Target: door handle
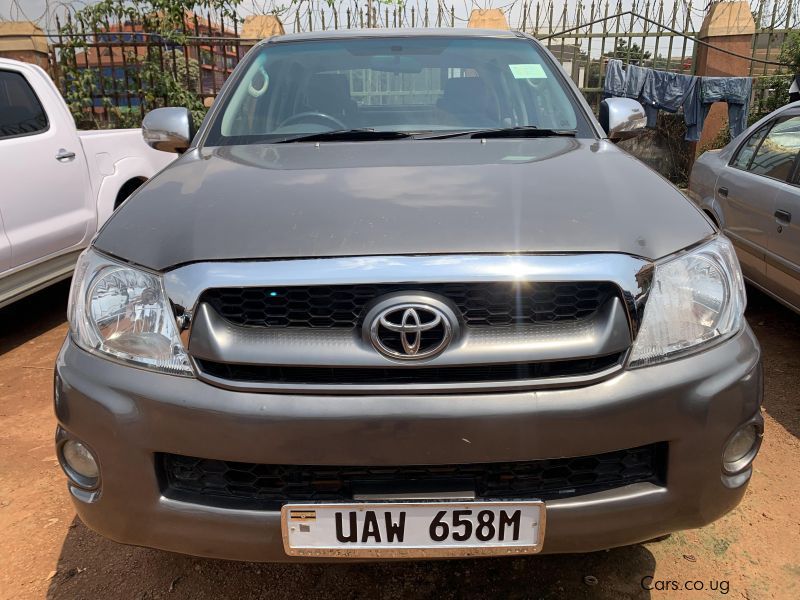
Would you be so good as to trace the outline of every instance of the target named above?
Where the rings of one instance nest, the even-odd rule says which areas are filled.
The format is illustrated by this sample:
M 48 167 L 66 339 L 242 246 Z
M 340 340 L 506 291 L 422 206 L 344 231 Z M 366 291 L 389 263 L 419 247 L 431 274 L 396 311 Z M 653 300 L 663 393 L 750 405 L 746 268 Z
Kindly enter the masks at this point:
M 720 196 L 727 197 L 729 192 L 728 188 L 724 187 L 721 187 L 717 189 Z
M 787 211 L 783 210 L 776 210 L 774 214 L 775 218 L 778 223 L 783 225 L 791 223 L 791 213 Z
M 72 160 L 75 158 L 76 154 L 61 147 L 55 157 L 59 162 L 67 162 Z

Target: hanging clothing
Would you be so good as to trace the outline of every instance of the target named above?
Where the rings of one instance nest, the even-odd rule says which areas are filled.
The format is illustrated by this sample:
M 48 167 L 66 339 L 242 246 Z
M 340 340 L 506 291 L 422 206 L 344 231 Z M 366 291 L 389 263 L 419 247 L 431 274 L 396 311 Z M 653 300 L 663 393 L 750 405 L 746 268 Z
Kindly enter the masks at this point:
M 736 137 L 746 129 L 752 90 L 752 79 L 748 77 L 702 77 L 700 87 L 702 108 L 697 128 L 702 132 L 702 126 L 713 103 L 723 101 L 728 104 L 728 119 L 731 137 Z
M 729 126 L 733 138 L 746 129 L 752 90 L 752 79 L 747 77 L 700 77 L 655 70 L 634 65 L 624 66 L 620 59 L 610 59 L 607 65 L 604 91 L 605 97 L 624 97 L 638 99 L 645 109 L 648 127 L 655 128 L 659 109 L 674 113 L 682 108 L 687 131 L 685 137 L 686 141 L 699 141 L 704 123 L 713 102 L 727 102 Z
M 641 95 L 643 88 L 648 80 L 652 78 L 653 70 L 649 68 L 640 67 L 635 65 L 628 65 L 626 72 L 624 93 L 625 97 L 639 100 Z
M 673 114 L 683 107 L 685 123 L 687 128 L 685 139 L 689 141 L 699 141 L 698 119 L 701 111 L 700 95 L 696 77 L 682 74 L 653 70 L 651 76 L 647 78 L 642 90 L 641 99 L 647 115 L 647 127 L 656 128 L 658 110 L 664 110 Z
M 627 97 L 639 100 L 644 107 L 647 115 L 647 126 L 654 129 L 656 125 L 658 110 L 676 112 L 683 107 L 687 131 L 685 139 L 692 141 L 699 140 L 698 122 L 700 117 L 701 107 L 696 77 L 672 73 L 631 65 L 625 68 L 621 60 L 613 59 L 608 62 L 604 91 L 607 96 Z
M 652 69 L 631 65 L 624 67 L 622 61 L 618 59 L 610 59 L 607 64 L 606 75 L 604 83 L 604 93 L 606 96 L 623 97 L 639 99 L 644 85 L 648 77 L 652 76 Z
M 604 85 L 604 91 L 605 97 L 620 97 L 624 96 L 625 90 L 625 72 L 622 61 L 616 59 L 608 60 Z

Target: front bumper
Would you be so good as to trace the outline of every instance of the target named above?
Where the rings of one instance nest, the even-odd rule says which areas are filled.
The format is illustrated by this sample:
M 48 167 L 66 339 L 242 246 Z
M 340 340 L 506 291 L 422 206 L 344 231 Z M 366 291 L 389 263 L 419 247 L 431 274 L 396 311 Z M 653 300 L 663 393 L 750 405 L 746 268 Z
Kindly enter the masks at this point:
M 597 493 L 548 501 L 543 553 L 583 552 L 641 542 L 675 530 L 703 526 L 736 507 L 744 494 L 751 470 L 729 477 L 721 469 L 722 447 L 735 429 L 749 420 L 758 420 L 762 391 L 760 349 L 748 326 L 741 334 L 698 355 L 661 365 L 630 371 L 588 387 L 509 393 L 413 396 L 320 396 L 249 393 L 224 390 L 193 379 L 158 374 L 117 364 L 88 354 L 66 339 L 56 364 L 56 414 L 61 428 L 88 445 L 98 456 L 101 482 L 99 492 L 90 494 L 71 488 L 78 514 L 89 527 L 116 541 L 202 556 L 253 561 L 312 560 L 287 557 L 283 548 L 279 512 L 220 508 L 177 501 L 162 495 L 153 457 L 159 452 L 255 463 L 321 465 L 391 465 L 480 463 L 591 455 L 660 442 L 669 442 L 666 485 L 639 483 Z

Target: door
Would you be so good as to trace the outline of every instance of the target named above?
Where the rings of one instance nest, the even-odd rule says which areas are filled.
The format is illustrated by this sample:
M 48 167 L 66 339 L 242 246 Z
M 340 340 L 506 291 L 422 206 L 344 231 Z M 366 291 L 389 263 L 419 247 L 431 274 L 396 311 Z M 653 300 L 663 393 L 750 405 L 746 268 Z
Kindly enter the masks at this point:
M 87 237 L 89 227 L 94 218 L 86 161 L 74 128 L 64 107 L 55 107 L 56 114 L 48 116 L 31 84 L 23 72 L 4 67 L 0 72 L 0 185 L 0 211 L 10 249 L 10 265 L 12 269 L 79 246 Z M 42 77 L 34 85 L 47 93 L 56 93 L 45 86 L 52 85 Z M 30 76 L 36 81 L 38 71 Z
M 759 153 L 765 156 L 764 162 L 768 164 L 768 174 L 774 178 L 776 187 L 774 221 L 770 232 L 769 249 L 766 259 L 767 275 L 770 290 L 800 311 L 800 110 L 795 114 L 782 118 L 774 126 L 762 144 Z
M 748 279 L 762 285 L 766 279 L 766 267 L 765 256 L 767 251 L 769 236 L 774 219 L 775 190 L 765 183 L 765 178 L 750 172 L 751 165 L 758 149 L 774 123 L 770 121 L 751 135 L 740 147 L 731 161 L 720 173 L 717 179 L 715 190 L 716 199 L 723 212 L 725 233 L 730 237 L 736 247 L 738 257 L 745 275 Z

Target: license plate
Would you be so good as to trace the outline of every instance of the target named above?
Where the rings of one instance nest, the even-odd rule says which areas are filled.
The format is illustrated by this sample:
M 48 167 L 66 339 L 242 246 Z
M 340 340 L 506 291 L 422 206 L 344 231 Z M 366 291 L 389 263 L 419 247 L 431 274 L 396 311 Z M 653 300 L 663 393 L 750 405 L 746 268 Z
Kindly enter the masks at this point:
M 391 558 L 532 554 L 541 550 L 545 523 L 545 504 L 539 501 L 477 501 L 457 503 L 448 502 L 307 504 L 289 504 L 282 507 L 282 531 L 285 552 L 292 556 L 320 556 L 346 558 L 384 557 Z

